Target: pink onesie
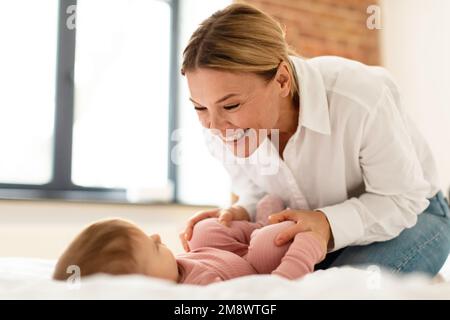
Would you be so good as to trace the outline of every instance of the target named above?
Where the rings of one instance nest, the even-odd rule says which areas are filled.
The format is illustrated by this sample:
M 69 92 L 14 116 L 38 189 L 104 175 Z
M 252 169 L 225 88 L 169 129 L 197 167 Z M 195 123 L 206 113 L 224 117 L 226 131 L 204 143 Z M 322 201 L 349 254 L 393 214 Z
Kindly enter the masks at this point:
M 257 204 L 257 222 L 239 221 L 232 221 L 229 228 L 223 225 L 215 218 L 202 220 L 195 225 L 192 238 L 189 242 L 190 252 L 177 255 L 176 259 L 181 273 L 180 283 L 203 285 L 253 274 L 274 274 L 290 279 L 295 279 L 313 271 L 315 265 L 325 257 L 326 252 L 319 242 L 311 232 L 305 232 L 297 234 L 293 241 L 282 246 L 276 246 L 274 242 L 276 236 L 284 229 L 295 223 L 291 221 L 287 221 L 267 226 L 267 218 L 270 214 L 284 210 L 284 205 L 278 197 L 268 195 Z

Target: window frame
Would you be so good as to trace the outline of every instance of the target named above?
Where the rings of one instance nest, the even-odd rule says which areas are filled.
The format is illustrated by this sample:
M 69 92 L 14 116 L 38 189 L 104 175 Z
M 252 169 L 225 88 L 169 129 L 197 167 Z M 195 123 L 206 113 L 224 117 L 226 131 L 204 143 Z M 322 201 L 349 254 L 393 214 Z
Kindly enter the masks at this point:
M 76 39 L 76 28 L 69 29 L 66 24 L 70 14 L 66 12 L 68 7 L 77 5 L 77 0 L 59 0 L 57 28 L 57 40 L 54 129 L 52 172 L 52 179 L 47 184 L 28 184 L 0 183 L 0 199 L 55 199 L 102 202 L 111 202 L 128 203 L 125 189 L 115 188 L 100 188 L 77 186 L 72 181 L 72 157 L 73 135 L 74 105 L 74 78 Z M 177 57 L 178 43 L 179 0 L 152 0 L 165 2 L 171 7 L 171 24 L 169 86 L 169 119 L 168 128 L 169 134 L 168 153 L 168 178 L 174 185 L 173 203 L 177 203 L 177 167 L 170 159 L 171 151 L 176 143 L 170 139 L 171 134 L 177 127 L 177 93 L 178 61 Z

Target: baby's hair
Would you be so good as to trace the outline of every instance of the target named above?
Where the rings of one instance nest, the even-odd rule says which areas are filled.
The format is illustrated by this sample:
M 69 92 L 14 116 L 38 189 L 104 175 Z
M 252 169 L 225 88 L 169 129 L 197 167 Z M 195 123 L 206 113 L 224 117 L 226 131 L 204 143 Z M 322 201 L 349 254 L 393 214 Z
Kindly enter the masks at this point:
M 68 266 L 78 266 L 80 271 L 80 276 L 85 276 L 97 273 L 106 273 L 115 275 L 126 274 L 140 273 L 139 267 L 134 254 L 134 247 L 139 230 L 133 223 L 120 219 L 109 219 L 94 223 L 86 228 L 75 238 L 64 252 L 57 262 L 53 276 L 54 280 L 65 280 L 72 275 L 68 270 Z

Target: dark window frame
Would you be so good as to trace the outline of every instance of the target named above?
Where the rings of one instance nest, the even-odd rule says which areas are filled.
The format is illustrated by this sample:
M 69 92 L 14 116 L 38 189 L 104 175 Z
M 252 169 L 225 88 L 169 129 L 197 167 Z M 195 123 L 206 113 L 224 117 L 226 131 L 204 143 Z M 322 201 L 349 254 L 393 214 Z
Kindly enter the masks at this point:
M 26 184 L 0 183 L 0 199 L 56 199 L 86 201 L 127 203 L 126 189 L 119 189 L 84 187 L 76 185 L 72 182 L 72 152 L 74 109 L 74 78 L 76 35 L 76 28 L 70 29 L 65 25 L 70 14 L 66 12 L 68 6 L 77 5 L 77 0 L 59 0 L 57 31 L 57 47 L 56 84 L 53 151 L 52 180 L 45 184 Z M 167 2 L 171 8 L 170 72 L 169 93 L 169 121 L 168 128 L 169 134 L 168 153 L 168 178 L 174 185 L 173 202 L 177 203 L 177 167 L 170 159 L 170 154 L 175 142 L 170 139 L 171 134 L 177 127 L 177 94 L 178 63 L 177 59 L 178 43 L 179 0 L 153 0 Z

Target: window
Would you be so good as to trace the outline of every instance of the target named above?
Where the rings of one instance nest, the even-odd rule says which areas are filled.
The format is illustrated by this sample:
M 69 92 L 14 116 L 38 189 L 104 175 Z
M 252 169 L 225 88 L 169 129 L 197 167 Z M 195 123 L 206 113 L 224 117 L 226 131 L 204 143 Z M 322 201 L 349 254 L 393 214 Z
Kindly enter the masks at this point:
M 122 1 L 100 0 L 93 1 L 78 1 L 75 70 L 75 114 L 73 144 L 73 182 L 78 185 L 90 187 L 122 188 L 147 185 L 145 186 L 163 187 L 167 184 L 168 170 L 168 127 L 170 43 L 170 7 L 166 2 L 143 0 Z
M 169 161 L 169 133 L 174 127 L 174 100 L 170 92 L 174 90 L 173 73 L 179 71 L 172 67 L 176 58 L 176 20 L 178 1 L 138 0 L 62 0 L 58 1 L 13 0 L 0 3 L 0 38 L 2 42 L 0 57 L 0 135 L 0 147 L 2 151 L 0 162 L 0 196 L 20 198 L 22 193 L 33 196 L 93 199 L 126 200 L 126 190 L 143 187 L 166 201 L 172 197 L 171 180 L 175 180 L 175 171 Z
M 52 179 L 53 138 L 54 132 L 55 101 L 56 61 L 58 1 L 13 0 L 13 1 L 2 1 L 0 5 L 0 36 L 2 47 L 0 54 L 0 147 L 1 152 L 0 163 L 0 181 L 4 183 L 17 184 L 46 184 Z

